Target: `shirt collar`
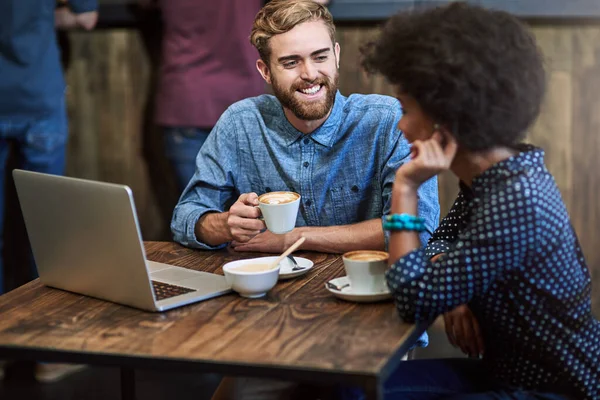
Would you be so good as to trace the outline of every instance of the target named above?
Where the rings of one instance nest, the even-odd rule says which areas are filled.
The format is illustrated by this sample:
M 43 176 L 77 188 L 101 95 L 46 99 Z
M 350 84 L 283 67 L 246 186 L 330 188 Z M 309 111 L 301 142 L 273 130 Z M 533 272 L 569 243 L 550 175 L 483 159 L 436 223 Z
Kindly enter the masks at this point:
M 337 130 L 343 115 L 346 98 L 337 90 L 332 110 L 328 118 L 322 125 L 310 134 L 304 134 L 292 126 L 285 116 L 282 109 L 283 118 L 281 126 L 286 133 L 285 138 L 286 146 L 289 146 L 301 139 L 306 137 L 326 147 L 330 147 L 335 143 Z
M 481 174 L 473 179 L 470 190 L 475 194 L 483 193 L 488 191 L 502 181 L 505 181 L 511 177 L 522 174 L 532 174 L 536 169 L 545 168 L 544 161 L 544 151 L 531 145 L 523 144 L 517 147 L 519 153 L 509 158 L 494 165 L 486 170 Z M 462 182 L 461 183 L 461 189 L 464 189 Z

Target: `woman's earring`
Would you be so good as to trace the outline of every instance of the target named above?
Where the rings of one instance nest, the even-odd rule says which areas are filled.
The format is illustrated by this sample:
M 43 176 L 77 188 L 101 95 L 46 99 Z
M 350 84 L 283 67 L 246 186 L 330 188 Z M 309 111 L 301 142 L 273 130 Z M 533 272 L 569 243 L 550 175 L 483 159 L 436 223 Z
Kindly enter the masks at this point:
M 436 122 L 433 126 L 433 132 L 437 132 L 440 131 L 441 126 L 437 123 Z

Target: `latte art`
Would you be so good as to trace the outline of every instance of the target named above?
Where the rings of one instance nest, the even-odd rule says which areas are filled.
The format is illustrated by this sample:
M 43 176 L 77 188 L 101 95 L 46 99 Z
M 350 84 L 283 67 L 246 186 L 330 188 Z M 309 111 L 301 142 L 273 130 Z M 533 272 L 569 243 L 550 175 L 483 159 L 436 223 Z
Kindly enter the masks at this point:
M 356 251 L 344 254 L 344 257 L 351 260 L 358 261 L 382 261 L 388 259 L 388 253 L 379 251 L 371 251 L 363 250 L 361 251 Z
M 274 192 L 266 193 L 258 197 L 259 202 L 265 204 L 273 204 L 271 205 L 280 204 L 284 204 L 289 203 L 295 201 L 300 197 L 297 193 L 291 192 L 285 192 Z

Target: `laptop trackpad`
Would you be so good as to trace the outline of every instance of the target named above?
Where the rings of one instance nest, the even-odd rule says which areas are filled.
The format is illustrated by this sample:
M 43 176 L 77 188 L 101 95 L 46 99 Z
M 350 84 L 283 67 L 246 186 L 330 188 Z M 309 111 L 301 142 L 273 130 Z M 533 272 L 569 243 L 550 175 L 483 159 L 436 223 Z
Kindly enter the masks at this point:
M 151 274 L 161 270 L 169 269 L 174 267 L 174 265 L 167 264 L 148 260 L 146 260 L 146 262 L 148 270 Z M 180 268 L 182 267 L 178 267 L 176 268 Z
M 212 275 L 212 274 L 205 273 L 197 271 L 189 270 L 182 268 L 175 268 L 171 268 L 162 270 L 151 273 L 151 278 L 153 279 L 167 281 L 176 282 L 184 280 L 201 276 L 205 274 Z

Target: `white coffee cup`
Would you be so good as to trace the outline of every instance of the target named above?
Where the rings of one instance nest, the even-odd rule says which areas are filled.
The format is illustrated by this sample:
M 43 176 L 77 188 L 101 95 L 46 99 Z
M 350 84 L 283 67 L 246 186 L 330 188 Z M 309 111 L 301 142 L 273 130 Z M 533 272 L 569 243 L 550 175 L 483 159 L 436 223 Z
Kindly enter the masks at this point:
M 301 197 L 298 193 L 285 191 L 271 192 L 260 195 L 258 199 L 261 212 L 266 225 L 267 229 L 273 233 L 278 234 L 286 233 L 294 229 L 296 222 Z
M 387 291 L 387 286 L 385 277 L 385 273 L 388 267 L 388 261 L 389 255 L 387 252 L 371 250 L 359 250 L 345 253 L 343 256 L 343 261 L 346 273 L 349 280 L 351 290 L 356 293 L 379 293 Z
M 279 264 L 273 269 L 271 264 L 279 257 L 273 256 L 269 257 L 265 257 L 250 259 L 239 260 L 226 263 L 223 267 L 224 274 L 227 282 L 231 287 L 243 297 L 254 298 L 263 296 L 276 285 L 279 277 Z

